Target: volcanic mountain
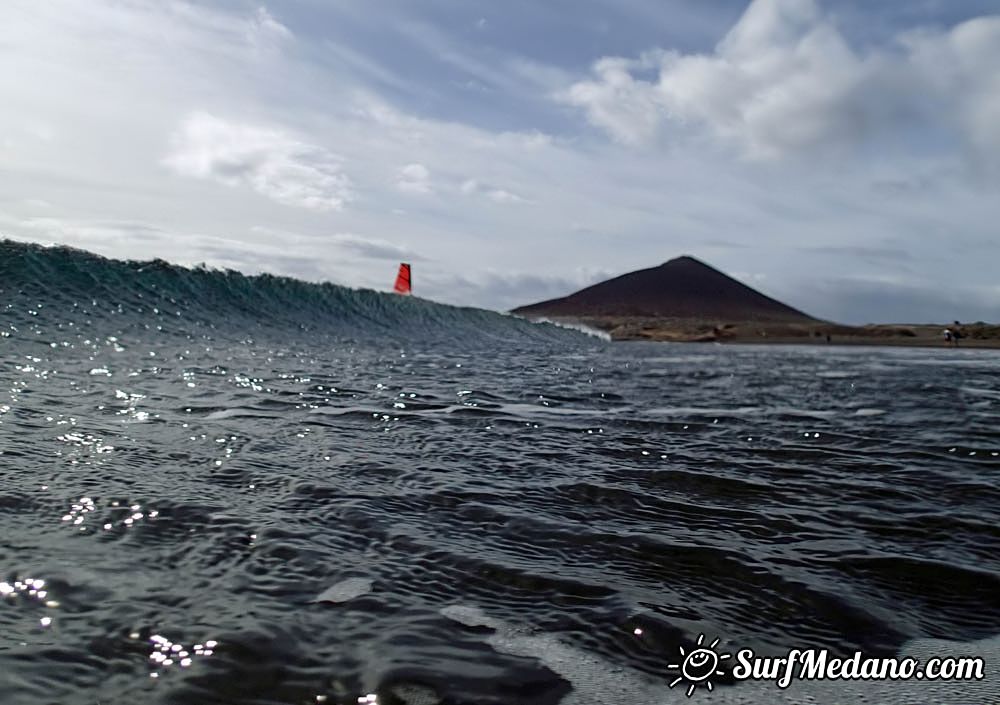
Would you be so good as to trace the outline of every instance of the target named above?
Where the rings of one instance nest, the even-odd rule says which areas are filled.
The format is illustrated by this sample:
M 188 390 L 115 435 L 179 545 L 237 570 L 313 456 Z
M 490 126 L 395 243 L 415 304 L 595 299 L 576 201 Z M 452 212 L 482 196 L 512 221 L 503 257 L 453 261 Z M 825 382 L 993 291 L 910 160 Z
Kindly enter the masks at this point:
M 582 318 L 621 317 L 638 318 L 711 320 L 733 322 L 788 323 L 817 323 L 812 317 L 765 295 L 739 282 L 693 257 L 681 256 L 656 267 L 636 271 L 596 284 L 564 297 L 541 302 L 514 309 L 512 313 L 531 317 Z

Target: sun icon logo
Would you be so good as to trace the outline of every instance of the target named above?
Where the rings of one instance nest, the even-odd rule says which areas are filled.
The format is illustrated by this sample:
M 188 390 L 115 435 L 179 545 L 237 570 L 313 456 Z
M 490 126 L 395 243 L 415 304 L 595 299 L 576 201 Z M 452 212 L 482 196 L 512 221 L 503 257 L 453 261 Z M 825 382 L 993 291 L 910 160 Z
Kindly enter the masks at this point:
M 695 648 L 688 653 L 683 646 L 678 647 L 683 661 L 679 664 L 669 664 L 668 669 L 676 669 L 680 673 L 668 686 L 672 688 L 684 680 L 689 684 L 685 695 L 690 698 L 699 685 L 703 685 L 711 692 L 713 688 L 712 677 L 726 675 L 719 667 L 723 660 L 731 658 L 731 654 L 720 654 L 715 650 L 720 640 L 717 638 L 708 645 L 704 647 L 705 635 L 699 634 Z

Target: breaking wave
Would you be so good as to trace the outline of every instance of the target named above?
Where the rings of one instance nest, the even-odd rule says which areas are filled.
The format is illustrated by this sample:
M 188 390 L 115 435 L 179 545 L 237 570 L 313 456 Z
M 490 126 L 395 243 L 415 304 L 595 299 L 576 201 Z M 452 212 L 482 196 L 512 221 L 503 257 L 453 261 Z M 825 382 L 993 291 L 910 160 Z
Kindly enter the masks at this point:
M 270 332 L 285 336 L 290 329 L 312 334 L 361 340 L 374 338 L 448 340 L 459 346 L 471 337 L 497 343 L 517 344 L 532 341 L 567 343 L 589 340 L 568 327 L 534 322 L 488 310 L 439 304 L 428 300 L 326 283 L 311 283 L 287 277 L 264 274 L 249 276 L 236 271 L 183 267 L 160 260 L 144 261 L 118 261 L 69 247 L 48 247 L 5 240 L 0 241 L 0 293 L 4 298 L 4 310 L 14 324 L 50 320 L 46 314 L 58 316 L 65 325 L 78 316 L 91 322 L 112 321 L 120 328 L 154 329 L 162 333 L 188 336 L 204 329 L 260 336 Z

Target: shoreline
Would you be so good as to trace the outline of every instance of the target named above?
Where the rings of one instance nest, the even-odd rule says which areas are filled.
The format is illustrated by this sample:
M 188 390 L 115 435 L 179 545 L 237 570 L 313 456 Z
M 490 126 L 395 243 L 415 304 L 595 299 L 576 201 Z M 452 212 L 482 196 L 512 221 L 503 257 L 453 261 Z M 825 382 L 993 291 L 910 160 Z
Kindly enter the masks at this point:
M 959 350 L 967 349 L 980 350 L 1000 350 L 1000 340 L 974 341 L 964 341 L 956 346 L 942 342 L 895 340 L 864 338 L 845 338 L 835 339 L 829 342 L 797 338 L 737 338 L 717 340 L 655 339 L 642 337 L 620 338 L 612 337 L 611 342 L 618 343 L 653 342 L 659 343 L 696 344 L 714 344 L 728 346 L 795 346 L 820 348 L 831 347 L 879 347 Z
M 1000 349 L 1000 325 L 979 322 L 967 324 L 873 324 L 861 326 L 850 326 L 821 321 L 809 322 L 769 322 L 751 321 L 731 322 L 701 319 L 664 319 L 643 317 L 584 316 L 580 317 L 545 317 L 555 323 L 583 325 L 608 334 L 613 342 L 647 341 L 655 342 L 739 344 L 748 345 L 806 345 L 816 347 L 835 346 L 902 347 L 946 349 Z M 957 330 L 961 336 L 957 346 L 944 338 L 944 329 Z

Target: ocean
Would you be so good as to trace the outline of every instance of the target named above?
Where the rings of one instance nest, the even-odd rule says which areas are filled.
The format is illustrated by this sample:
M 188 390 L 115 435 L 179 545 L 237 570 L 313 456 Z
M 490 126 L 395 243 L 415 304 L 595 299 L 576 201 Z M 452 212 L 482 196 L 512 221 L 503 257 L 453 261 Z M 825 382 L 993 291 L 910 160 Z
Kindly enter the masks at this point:
M 78 251 L 3 241 L 0 250 L 0 704 L 53 703 L 491 705 L 718 703 L 1000 703 L 1000 353 L 993 351 L 625 343 L 494 313 L 376 292 L 153 263 L 116 262 Z M 785 690 L 765 681 L 738 681 L 727 668 L 689 695 L 675 668 L 702 635 L 722 651 L 779 656 L 793 649 L 827 649 L 832 656 L 966 655 L 985 658 L 986 677 L 972 681 L 795 681 Z

